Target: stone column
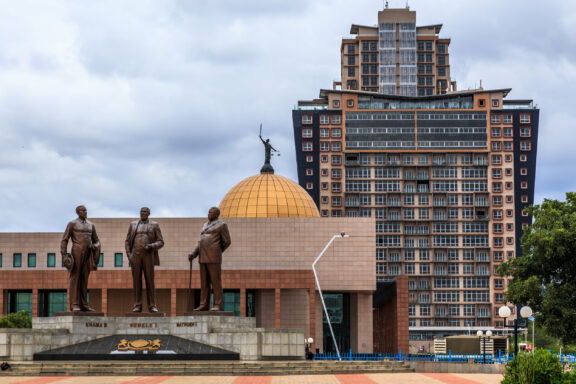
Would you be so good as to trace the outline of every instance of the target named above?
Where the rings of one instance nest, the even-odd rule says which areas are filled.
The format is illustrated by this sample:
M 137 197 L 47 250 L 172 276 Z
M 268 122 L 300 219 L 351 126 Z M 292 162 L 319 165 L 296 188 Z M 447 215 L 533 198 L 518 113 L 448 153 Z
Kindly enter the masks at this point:
M 171 287 L 170 292 L 170 312 L 171 310 L 170 316 L 176 316 L 176 303 L 177 305 L 176 299 L 177 295 L 177 291 L 175 287 Z
M 281 328 L 281 289 L 279 288 L 275 288 L 275 328 Z
M 6 290 L 2 289 L 0 289 L 0 316 L 4 315 L 6 311 L 5 312 L 4 303 L 4 297 L 6 293 Z
M 36 288 L 35 287 L 32 291 L 32 317 L 38 317 L 38 289 Z
M 241 289 L 240 287 L 240 317 L 246 317 L 246 288 L 242 287 Z
M 316 299 L 315 287 L 309 288 L 309 335 L 304 337 L 313 337 L 315 344 L 317 338 L 315 326 L 316 322 L 316 304 L 315 297 Z
M 104 288 L 101 289 L 101 310 L 104 314 L 106 317 L 108 314 L 108 289 L 104 287 Z

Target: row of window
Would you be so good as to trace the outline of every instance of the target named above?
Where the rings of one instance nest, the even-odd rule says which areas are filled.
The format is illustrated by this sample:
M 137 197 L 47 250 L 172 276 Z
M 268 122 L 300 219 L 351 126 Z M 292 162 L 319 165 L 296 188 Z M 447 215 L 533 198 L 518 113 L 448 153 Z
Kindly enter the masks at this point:
M 339 115 L 320 115 L 319 120 L 321 125 L 322 124 L 329 124 L 330 122 L 333 124 L 340 124 L 341 122 L 341 116 Z M 312 124 L 313 122 L 313 115 L 302 115 L 302 124 Z M 339 106 L 339 101 L 334 99 L 334 103 L 338 101 L 338 108 Z
M 512 115 L 506 114 L 492 114 L 491 117 L 491 122 L 494 123 L 512 123 L 513 119 Z M 530 114 L 520 114 L 519 118 L 519 122 L 522 124 L 528 124 L 531 122 L 531 118 Z
M 382 248 L 377 248 L 376 253 L 376 261 L 386 261 L 388 257 L 389 262 L 398 262 L 402 261 L 401 254 L 404 256 L 404 260 L 411 261 L 415 260 L 416 250 L 406 249 L 401 252 L 396 250 L 389 250 Z M 465 249 L 462 249 L 462 260 L 466 261 L 489 262 L 489 252 L 484 250 Z M 434 260 L 439 262 L 452 261 L 459 261 L 460 249 L 449 249 L 447 250 L 434 250 Z M 431 249 L 418 249 L 418 256 L 420 261 L 430 261 Z M 494 261 L 503 261 L 503 251 L 493 251 L 493 255 Z M 514 257 L 514 251 L 507 251 L 507 258 L 510 259 Z
M 12 268 L 19 268 L 23 267 L 23 263 L 25 259 L 27 268 L 37 268 L 37 253 L 28 253 L 26 258 L 24 259 L 22 253 L 13 253 L 12 258 Z M 56 260 L 56 253 L 47 253 L 46 260 L 46 266 L 49 268 L 55 268 L 57 263 Z M 114 253 L 114 267 L 123 267 L 123 253 Z M 98 267 L 103 267 L 104 263 L 104 254 L 101 252 Z M 0 253 L 0 269 L 3 265 L 3 255 L 4 254 Z M 63 260 L 61 262 L 61 267 L 64 267 Z
M 491 136 L 494 137 L 513 137 L 513 129 L 511 128 L 493 128 L 495 127 L 491 128 Z M 519 133 L 521 138 L 522 137 L 531 137 L 531 128 L 529 127 L 521 127 Z
M 334 137 L 341 137 L 341 133 L 342 133 L 340 128 L 332 128 L 331 130 L 327 128 L 321 128 L 319 133 L 321 138 Z M 309 138 L 313 137 L 313 132 L 312 128 L 303 128 L 302 131 L 302 137 L 305 138 Z
M 497 141 L 492 141 L 491 143 L 491 147 L 492 151 L 502 151 L 500 150 L 509 151 L 513 151 L 513 142 L 511 141 L 503 141 L 505 142 Z M 520 150 L 523 151 L 531 151 L 531 141 L 521 141 L 520 144 Z

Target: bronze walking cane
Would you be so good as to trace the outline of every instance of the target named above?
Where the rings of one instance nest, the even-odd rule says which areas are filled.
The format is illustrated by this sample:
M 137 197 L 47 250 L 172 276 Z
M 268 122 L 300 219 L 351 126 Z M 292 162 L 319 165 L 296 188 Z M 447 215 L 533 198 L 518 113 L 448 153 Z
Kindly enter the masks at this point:
M 187 312 L 191 312 L 192 310 L 191 300 L 192 296 L 191 294 L 192 292 L 191 286 L 192 280 L 192 267 L 193 259 L 190 260 L 189 275 L 189 284 L 188 291 L 187 308 Z

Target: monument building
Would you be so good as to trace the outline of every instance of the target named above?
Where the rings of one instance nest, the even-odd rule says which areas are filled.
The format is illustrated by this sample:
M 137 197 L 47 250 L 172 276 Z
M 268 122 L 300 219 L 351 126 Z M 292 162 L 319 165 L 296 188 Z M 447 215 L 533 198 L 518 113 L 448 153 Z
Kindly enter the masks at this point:
M 521 256 L 520 240 L 523 229 L 532 222 L 524 209 L 533 203 L 534 193 L 539 112 L 531 100 L 507 100 L 510 89 L 456 91 L 455 84 L 449 80 L 448 47 L 450 40 L 437 37 L 441 26 L 415 27 L 415 13 L 406 9 L 385 9 L 378 13 L 378 25 L 374 27 L 352 26 L 353 39 L 345 38 L 342 43 L 342 79 L 331 89 L 322 89 L 317 99 L 300 101 L 292 113 L 299 183 L 314 200 L 322 218 L 342 217 L 374 220 L 376 236 L 372 251 L 373 266 L 378 282 L 395 281 L 401 276 L 408 279 L 410 336 L 412 340 L 430 340 L 434 337 L 502 326 L 504 321 L 496 315 L 498 308 L 505 304 L 503 293 L 506 288 L 506 279 L 496 274 L 497 265 L 508 259 Z
M 296 183 L 265 168 L 261 173 L 241 181 L 226 194 L 220 203 L 221 217 L 229 228 L 231 244 L 222 257 L 223 310 L 233 312 L 235 316 L 256 317 L 256 327 L 267 328 L 302 329 L 305 336 L 315 339 L 313 349 L 333 351 L 333 344 L 327 331 L 312 264 L 333 236 L 338 236 L 315 267 L 340 349 L 371 353 L 374 349 L 372 294 L 376 287 L 376 277 L 373 266 L 373 245 L 376 240 L 374 218 L 321 218 L 311 196 Z M 67 291 L 68 274 L 59 255 L 62 233 L 0 233 L 0 307 L 4 314 L 26 309 L 35 317 L 49 317 L 70 307 Z M 206 218 L 153 218 L 161 228 L 164 246 L 158 250 L 158 264 L 155 268 L 156 309 L 170 316 L 182 316 L 200 303 L 200 278 L 197 260 L 192 260 L 192 273 L 188 256 L 196 246 Z M 126 232 L 134 218 L 89 218 L 98 229 L 100 256 L 97 271 L 93 271 L 88 282 L 88 303 L 91 308 L 108 316 L 121 317 L 134 308 L 132 274 L 125 251 Z M 405 331 L 392 334 L 383 342 L 382 337 L 376 342 L 393 352 L 400 348 L 407 349 L 407 325 Z M 395 327 L 398 304 L 394 301 L 387 310 L 390 326 Z M 143 313 L 147 307 L 146 290 L 142 287 Z

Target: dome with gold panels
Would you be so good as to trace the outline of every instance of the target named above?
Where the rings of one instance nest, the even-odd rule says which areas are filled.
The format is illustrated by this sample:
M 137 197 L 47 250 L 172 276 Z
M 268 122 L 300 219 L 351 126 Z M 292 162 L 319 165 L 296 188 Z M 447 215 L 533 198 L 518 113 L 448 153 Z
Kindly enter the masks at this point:
M 300 186 L 290 179 L 263 170 L 261 174 L 249 177 L 238 183 L 228 192 L 220 203 L 221 217 L 228 218 L 240 217 L 282 218 L 297 217 L 306 218 L 319 217 L 319 212 L 311 196 Z

